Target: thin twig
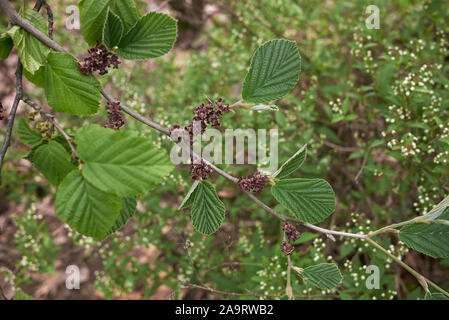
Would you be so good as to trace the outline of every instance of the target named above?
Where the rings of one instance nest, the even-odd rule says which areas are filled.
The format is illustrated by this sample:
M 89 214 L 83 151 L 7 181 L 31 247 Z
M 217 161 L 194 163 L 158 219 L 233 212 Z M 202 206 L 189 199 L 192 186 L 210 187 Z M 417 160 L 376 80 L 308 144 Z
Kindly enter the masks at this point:
M 64 52 L 70 54 L 69 51 L 64 48 L 55 42 L 42 32 L 34 27 L 30 22 L 18 15 L 14 8 L 9 4 L 8 0 L 0 0 L 0 6 L 8 17 L 12 25 L 17 25 L 21 27 L 49 47 L 55 50 L 60 52 Z
M 1 172 L 3 167 L 4 159 L 10 144 L 16 113 L 22 97 L 22 65 L 19 58 L 18 60 L 15 74 L 16 78 L 16 93 L 8 118 L 6 135 L 0 153 L 0 186 L 2 183 L 2 176 Z
M 23 95 L 22 76 L 22 71 L 23 67 L 21 62 L 18 57 L 18 61 L 15 74 L 16 78 L 16 93 L 13 104 L 10 110 L 8 118 L 7 130 L 4 142 L 1 149 L 0 154 L 0 186 L 2 183 L 2 170 L 5 157 L 10 144 L 11 137 L 17 111 L 19 105 Z M 9 6 L 5 7 L 3 2 L 0 4 L 7 14 L 9 10 L 11 14 L 18 16 L 16 12 L 12 9 L 7 2 L 5 3 Z M 39 11 L 42 5 L 44 0 L 37 0 L 33 9 L 34 11 Z M 10 17 L 10 22 L 13 23 L 12 19 Z
M 33 10 L 37 11 L 41 11 L 40 10 L 42 6 L 43 4 L 44 6 L 44 0 L 37 0 L 34 6 Z
M 54 116 L 44 111 L 33 101 L 27 97 L 23 97 L 22 100 L 24 102 L 30 106 L 40 114 L 41 116 L 49 121 L 63 137 L 67 142 L 72 152 L 72 156 L 74 159 L 78 159 L 76 152 L 76 150 L 72 142 L 70 137 L 68 135 L 56 121 L 54 118 Z
M 302 222 L 294 218 L 284 217 L 271 208 L 266 205 L 251 193 L 245 192 L 251 199 L 263 209 L 269 213 L 284 221 L 289 220 L 297 223 L 313 230 L 329 235 L 335 235 L 362 239 L 366 240 L 373 246 L 382 250 L 394 260 L 407 270 L 416 276 L 421 284 L 423 279 L 445 295 L 449 297 L 449 293 L 434 283 L 422 276 L 407 265 L 389 253 L 378 244 L 369 238 L 367 235 L 342 232 L 322 228 L 306 223 Z M 46 36 L 46 35 L 35 28 L 27 21 L 18 15 L 16 11 L 10 6 L 7 0 L 0 0 L 0 7 L 4 10 L 12 24 L 18 25 L 27 31 L 39 40 L 49 47 L 57 51 L 67 53 L 73 55 L 67 50 Z M 122 110 L 137 120 L 167 135 L 170 134 L 169 130 L 146 118 L 124 105 L 120 105 Z M 344 152 L 352 152 L 360 149 L 350 147 L 344 147 L 338 146 L 325 140 L 324 144 Z M 227 179 L 235 183 L 239 180 L 213 165 L 211 165 L 212 169 Z M 249 294 L 239 294 L 221 291 L 216 290 L 191 284 L 193 287 L 221 294 L 246 296 Z M 106 90 L 102 89 L 102 94 L 108 101 L 119 102 L 112 96 Z
M 201 290 L 207 291 L 212 293 L 225 295 L 239 297 L 250 296 L 255 297 L 276 298 L 280 298 L 285 295 L 282 294 L 276 295 L 263 294 L 259 294 L 248 291 L 248 293 L 239 293 L 223 291 L 214 289 L 209 287 L 203 286 L 198 285 L 190 283 L 183 283 L 184 286 L 188 288 L 200 289 Z M 324 296 L 320 295 L 299 295 L 295 296 L 292 297 L 296 298 L 321 298 Z
M 184 283 L 183 285 L 186 287 L 199 289 L 211 292 L 211 293 L 220 294 L 231 296 L 247 296 L 260 297 L 275 298 L 279 298 L 283 296 L 282 294 L 276 295 L 270 295 L 253 293 L 251 292 L 245 293 L 225 292 L 227 291 L 216 290 L 212 288 L 204 286 L 202 286 L 190 283 Z
M 356 173 L 355 180 L 354 178 L 356 184 L 360 183 L 359 182 L 359 179 L 362 174 L 364 169 L 366 165 L 369 154 L 369 150 L 365 156 L 364 156 L 361 167 L 357 174 Z
M 170 134 L 169 130 L 150 120 L 142 116 L 136 112 L 125 105 L 124 104 L 120 104 L 121 109 L 126 113 L 137 120 L 153 128 L 154 129 L 167 135 L 171 135 Z M 102 94 L 108 101 L 118 103 L 116 102 L 120 102 L 117 100 L 109 93 L 104 89 L 102 89 Z M 2 1 L 4 0 L 0 0 L 0 2 Z
M 209 268 L 204 269 L 203 273 L 205 274 L 211 271 L 221 267 L 227 267 L 229 266 L 233 268 L 235 267 L 242 266 L 253 266 L 262 267 L 263 265 L 264 264 L 256 263 L 251 263 L 241 262 L 235 261 L 237 262 L 225 262 L 214 266 Z
M 4 10 L 8 16 L 12 24 L 18 25 L 30 33 L 45 44 L 56 51 L 63 52 L 70 54 L 71 53 L 49 38 L 21 17 L 12 9 L 7 0 L 0 0 L 0 5 Z M 324 229 L 310 224 L 302 222 L 297 219 L 285 217 L 281 215 L 271 208 L 266 205 L 262 202 L 250 192 L 246 192 L 244 193 L 263 209 L 283 221 L 289 220 L 306 227 L 325 234 L 331 234 L 356 238 L 365 238 L 365 235 L 355 234 Z M 137 120 L 168 136 L 170 135 L 170 130 L 144 117 L 122 103 L 120 108 L 126 113 Z M 210 165 L 213 170 L 235 184 L 237 184 L 238 180 L 239 179 L 227 173 L 205 160 L 203 161 L 207 164 Z M 103 88 L 101 92 L 106 99 L 111 102 L 120 102 Z
M 376 242 L 369 238 L 368 237 L 367 241 L 376 248 L 383 252 L 385 254 L 393 260 L 400 265 L 415 277 L 422 286 L 426 292 L 428 292 L 427 283 L 429 284 L 437 290 L 444 295 L 449 298 L 449 293 L 436 284 L 425 277 L 416 271 L 397 257 L 384 248 Z
M 340 152 L 354 152 L 359 150 L 359 148 L 355 147 L 351 147 L 341 146 L 333 143 L 327 140 L 323 140 L 323 144 L 327 146 Z
M 45 6 L 48 20 L 48 24 L 49 38 L 52 39 L 53 39 L 54 23 L 54 17 L 53 12 L 50 6 L 45 0 L 44 5 Z
M 291 283 L 291 268 L 292 266 L 290 253 L 288 253 L 287 256 L 287 273 L 286 290 L 286 294 L 289 300 L 292 300 L 293 298 L 293 291 Z M 285 244 L 287 241 L 287 235 L 285 231 L 283 233 L 283 240 Z

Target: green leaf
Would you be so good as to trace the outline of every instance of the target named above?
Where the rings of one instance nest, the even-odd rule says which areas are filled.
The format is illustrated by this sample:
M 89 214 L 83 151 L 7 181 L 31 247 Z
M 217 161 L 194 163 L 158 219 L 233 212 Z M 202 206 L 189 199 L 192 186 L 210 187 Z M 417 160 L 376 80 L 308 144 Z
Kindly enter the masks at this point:
M 424 218 L 428 220 L 433 220 L 437 219 L 444 213 L 447 208 L 449 208 L 449 196 L 448 196 L 430 210 L 429 212 L 422 216 L 418 217 L 419 218 Z
M 83 178 L 79 171 L 75 170 L 68 174 L 59 187 L 56 196 L 56 211 L 60 218 L 72 228 L 84 235 L 92 237 L 101 240 L 105 238 L 117 219 L 122 208 L 122 203 L 120 197 L 105 193 L 96 188 Z
M 429 223 L 417 222 L 402 228 L 399 233 L 399 239 L 409 247 L 415 250 L 435 258 L 449 258 L 449 226 L 437 223 L 430 220 Z M 439 217 L 439 219 L 448 220 L 449 218 L 449 211 L 447 211 Z
M 81 23 L 82 23 L 82 34 L 87 43 L 92 46 L 96 44 L 96 42 L 102 39 L 104 26 L 107 18 L 107 12 L 109 11 L 114 13 L 121 21 L 123 25 L 123 33 L 125 34 L 133 27 L 140 17 L 137 6 L 133 0 L 84 0 L 79 3 Z
M 43 140 L 42 135 L 35 131 L 31 129 L 28 123 L 24 118 L 20 118 L 17 131 L 19 138 L 20 139 L 22 143 L 31 145 L 32 146 L 37 146 L 41 144 L 42 144 Z
M 303 164 L 306 158 L 307 152 L 307 145 L 304 145 L 290 158 L 275 172 L 271 175 L 274 178 L 282 179 L 296 172 Z
M 190 207 L 193 203 L 195 197 L 196 191 L 195 193 L 197 186 L 198 188 L 199 180 L 195 180 L 195 181 L 190 189 L 188 193 L 181 204 L 178 209 L 179 210 Z
M 284 40 L 273 40 L 266 43 L 259 48 L 253 56 L 250 69 L 244 81 L 242 93 L 242 97 L 245 102 L 258 103 L 262 103 L 272 101 L 281 98 L 290 92 L 297 84 L 301 67 L 301 59 L 297 45 L 294 41 Z
M 13 299 L 14 300 L 36 300 L 33 297 L 27 294 L 26 293 L 19 289 Z
M 23 69 L 23 74 L 26 78 L 29 81 L 35 85 L 40 88 L 44 88 L 45 86 L 45 71 L 46 67 L 45 66 L 41 66 L 36 72 L 35 70 L 34 74 L 33 74 L 29 72 L 25 69 Z
M 75 115 L 89 115 L 97 112 L 101 98 L 101 86 L 98 80 L 92 75 L 87 76 L 81 73 L 78 68 L 78 64 L 75 58 L 65 53 L 53 52 L 48 55 L 48 63 L 45 68 L 45 91 L 49 105 L 56 111 L 69 113 Z
M 397 70 L 396 69 L 395 65 L 391 63 L 389 63 L 379 68 L 376 73 L 376 77 L 377 87 L 378 91 L 383 98 L 386 98 L 389 92 L 392 91 L 391 84 L 392 79 Z
M 139 19 L 136 23 L 122 39 L 119 45 L 119 49 L 117 53 L 121 58 L 134 60 L 154 58 L 166 54 L 173 46 L 175 42 L 177 34 L 177 25 L 175 20 L 168 15 L 161 13 L 151 12 Z
M 272 194 L 278 202 L 296 216 L 302 221 L 312 223 L 317 223 L 322 221 L 328 217 L 335 209 L 335 195 L 333 190 L 329 183 L 321 179 L 285 179 L 287 180 L 282 180 L 273 185 L 271 189 Z
M 314 285 L 322 289 L 327 289 L 329 290 L 335 288 L 342 280 L 342 276 L 336 264 L 326 263 L 316 265 L 305 268 L 301 274 L 305 281 L 310 281 Z
M 444 295 L 444 294 L 437 292 L 426 292 L 425 296 L 425 300 L 449 300 L 449 298 Z
M 112 11 L 120 18 L 123 23 L 124 27 L 124 33 L 126 33 L 133 27 L 140 17 L 140 13 L 138 12 L 138 8 L 133 0 L 114 0 L 110 7 Z
M 103 32 L 103 28 L 105 21 L 107 13 L 111 0 L 84 0 L 80 5 L 81 32 L 86 42 L 91 46 L 96 45 L 97 41 L 101 40 Z
M 445 136 L 439 139 L 439 141 L 444 143 L 449 144 L 449 135 L 448 135 L 446 136 Z
M 118 16 L 112 12 L 113 11 L 108 10 L 107 16 L 103 31 L 103 42 L 109 51 L 110 50 L 119 44 L 124 32 L 124 27 L 122 22 Z
M 305 243 L 314 239 L 318 237 L 319 237 L 319 235 L 315 233 L 306 232 L 302 232 L 299 238 L 295 243 L 296 245 L 300 244 Z
M 156 147 L 146 138 L 137 137 L 128 132 L 118 132 L 111 129 L 103 128 L 97 125 L 89 125 L 79 129 L 76 134 L 77 153 L 80 158 L 85 161 L 82 171 L 84 177 L 96 187 L 108 193 L 116 194 L 121 197 L 127 197 L 145 193 L 162 182 L 164 178 L 172 171 L 174 167 L 169 158 L 163 150 Z
M 134 197 L 128 197 L 130 198 L 125 198 L 121 199 L 122 203 L 122 208 L 120 212 L 119 216 L 115 222 L 114 226 L 108 231 L 108 235 L 109 235 L 115 232 L 125 225 L 129 219 L 133 217 L 136 212 L 137 203 L 137 199 Z
M 207 181 L 200 182 L 195 190 L 195 197 L 191 211 L 192 223 L 195 229 L 201 233 L 207 235 L 215 233 L 219 228 L 223 222 L 225 217 L 225 206 L 219 198 L 213 185 Z
M 9 35 L 5 33 L 0 36 L 0 60 L 6 60 L 8 57 L 12 49 L 14 44 L 13 41 Z
M 45 64 L 47 56 L 51 50 L 28 32 L 14 25 L 8 32 L 12 39 L 17 49 L 19 57 L 23 66 L 28 72 L 32 74 Z M 34 27 L 45 34 L 48 34 L 48 29 L 44 18 L 37 12 L 30 9 L 25 9 L 24 19 L 28 20 Z
M 67 175 L 71 171 L 77 169 L 71 162 L 70 156 L 64 148 L 58 143 L 51 140 L 48 144 L 44 144 L 38 147 L 31 154 L 31 159 L 30 159 L 33 164 L 53 185 L 58 186 Z
M 346 114 L 348 113 L 349 109 L 349 99 L 350 98 L 346 97 L 342 104 L 341 110 L 342 108 L 343 114 L 347 115 Z

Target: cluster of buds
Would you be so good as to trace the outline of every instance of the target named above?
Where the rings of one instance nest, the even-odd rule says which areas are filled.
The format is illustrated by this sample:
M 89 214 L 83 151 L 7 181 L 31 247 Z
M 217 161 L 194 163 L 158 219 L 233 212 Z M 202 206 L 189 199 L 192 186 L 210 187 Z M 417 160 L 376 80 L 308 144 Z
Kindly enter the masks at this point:
M 88 50 L 89 55 L 83 59 L 83 62 L 78 62 L 78 65 L 81 72 L 86 75 L 92 74 L 93 72 L 98 71 L 100 75 L 104 75 L 108 73 L 107 69 L 112 66 L 113 68 L 117 69 L 120 63 L 121 63 L 116 55 L 108 51 L 106 47 L 102 44 L 98 44 L 97 46 Z
M 4 119 L 4 115 L 3 114 L 5 110 L 1 102 L 0 103 L 0 120 L 3 120 Z
M 294 246 L 292 244 L 285 241 L 283 241 L 280 247 L 282 252 L 284 252 L 285 256 L 289 255 L 293 252 L 294 248 Z
M 35 121 L 36 119 L 39 114 L 39 112 L 34 110 L 32 111 L 27 110 L 26 113 L 26 117 L 27 117 L 29 121 Z
M 225 105 L 221 98 L 214 103 L 211 101 L 206 105 L 202 104 L 198 107 L 194 109 L 195 117 L 192 119 L 195 121 L 201 121 L 202 127 L 206 128 L 206 124 L 210 124 L 214 127 L 220 127 L 220 121 L 224 113 L 230 111 L 229 105 Z
M 40 133 L 44 136 L 44 138 L 50 139 L 52 135 L 53 131 L 52 125 L 50 122 L 46 121 L 41 121 L 43 122 L 37 122 L 35 125 L 35 127 L 38 131 Z
M 214 127 L 220 127 L 220 121 L 224 113 L 230 111 L 229 105 L 225 105 L 221 98 L 215 102 L 209 101 L 208 105 L 202 104 L 193 110 L 195 115 L 190 123 L 183 127 L 178 125 L 174 125 L 170 130 L 171 135 L 175 131 L 183 129 L 189 134 L 190 138 L 192 144 L 193 142 L 193 137 L 205 133 L 208 123 Z
M 246 191 L 252 191 L 256 193 L 258 193 L 264 189 L 265 185 L 269 180 L 267 176 L 258 171 L 253 174 L 247 176 L 247 177 L 243 178 L 239 178 L 238 184 L 240 188 Z
M 212 168 L 208 165 L 203 162 L 199 163 L 201 164 L 195 164 L 191 165 L 190 170 L 190 175 L 191 173 L 193 179 L 196 180 L 204 180 L 208 179 L 213 172 Z
M 220 127 L 220 121 L 224 113 L 230 111 L 229 105 L 225 105 L 223 99 L 219 98 L 216 102 L 209 101 L 207 105 L 203 104 L 193 110 L 195 115 L 190 123 L 183 127 L 175 125 L 169 130 L 172 138 L 175 132 L 177 133 L 183 131 L 187 132 L 190 138 L 190 145 L 192 149 L 194 139 L 192 137 L 202 134 L 206 131 L 207 125 L 210 125 L 214 127 Z M 211 167 L 202 162 L 201 164 L 192 164 L 190 170 L 193 179 L 197 180 L 201 179 L 205 180 L 211 175 L 213 171 Z M 178 142 L 181 140 L 180 135 L 176 134 L 178 137 Z M 191 159 L 193 163 L 193 155 Z
M 175 126 L 171 127 L 169 131 L 170 131 L 170 136 L 172 137 L 177 136 L 177 137 L 176 141 L 174 142 L 180 142 L 181 140 L 181 135 L 178 136 L 176 133 L 178 133 L 176 132 L 182 133 L 182 131 L 183 129 L 178 125 L 173 125 Z M 175 140 L 174 137 L 173 140 Z
M 286 222 L 283 222 L 282 226 L 282 230 L 284 231 L 286 238 L 287 236 L 287 241 L 283 241 L 281 244 L 280 248 L 281 250 L 286 256 L 291 254 L 293 252 L 294 248 L 294 247 L 293 243 L 299 238 L 300 234 L 296 227 Z
M 106 128 L 110 128 L 116 130 L 120 130 L 120 128 L 124 126 L 125 122 L 121 110 L 120 102 L 108 102 L 106 106 L 106 109 L 108 113 L 108 120 L 106 124 L 105 125 Z
M 299 238 L 300 234 L 299 232 L 294 225 L 290 224 L 286 222 L 283 222 L 282 227 L 282 229 L 285 233 L 289 241 L 294 242 Z

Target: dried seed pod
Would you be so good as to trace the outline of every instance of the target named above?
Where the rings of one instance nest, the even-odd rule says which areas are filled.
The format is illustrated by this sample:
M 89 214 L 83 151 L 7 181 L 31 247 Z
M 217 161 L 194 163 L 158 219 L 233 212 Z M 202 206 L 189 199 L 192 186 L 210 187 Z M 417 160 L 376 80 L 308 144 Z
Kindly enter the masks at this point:
M 257 193 L 258 193 L 264 189 L 265 185 L 269 180 L 267 176 L 258 171 L 253 174 L 247 176 L 247 177 L 243 178 L 239 178 L 238 184 L 240 188 L 246 191 L 251 191 Z
M 108 102 L 106 106 L 106 109 L 108 113 L 108 120 L 106 124 L 105 125 L 106 128 L 110 128 L 116 130 L 120 130 L 120 128 L 124 126 L 125 123 L 119 102 Z
M 114 53 L 108 51 L 106 47 L 102 44 L 98 44 L 97 46 L 88 50 L 88 56 L 83 59 L 83 61 L 78 63 L 80 71 L 86 75 L 92 74 L 93 72 L 98 71 L 100 75 L 104 75 L 108 73 L 107 69 L 112 66 L 115 69 L 117 69 L 120 63 L 121 63 L 118 58 Z
M 296 227 L 291 224 L 284 222 L 282 225 L 282 229 L 285 233 L 289 241 L 294 242 L 299 238 L 300 234 L 300 233 L 296 228 Z
M 286 256 L 291 254 L 293 252 L 294 248 L 294 246 L 292 244 L 285 241 L 283 241 L 280 246 L 281 251 L 284 252 L 284 253 Z

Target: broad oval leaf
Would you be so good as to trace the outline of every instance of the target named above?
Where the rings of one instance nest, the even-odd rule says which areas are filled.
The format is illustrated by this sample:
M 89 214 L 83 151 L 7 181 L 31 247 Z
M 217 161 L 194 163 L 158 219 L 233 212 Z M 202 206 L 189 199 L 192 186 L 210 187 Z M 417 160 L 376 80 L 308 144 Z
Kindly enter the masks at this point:
M 20 118 L 19 122 L 18 127 L 17 133 L 22 143 L 28 144 L 32 146 L 37 146 L 41 144 L 42 144 L 43 140 L 42 135 L 35 131 L 31 129 L 28 123 L 24 118 Z
M 429 223 L 417 222 L 402 228 L 399 233 L 399 239 L 409 247 L 415 250 L 435 258 L 449 258 L 449 226 L 435 222 L 431 219 Z M 443 214 L 438 218 L 444 220 L 449 220 L 449 211 L 447 211 Z
M 281 98 L 290 92 L 297 84 L 301 67 L 301 59 L 296 42 L 287 40 L 280 39 L 266 42 L 255 53 L 252 59 L 250 69 L 243 83 L 242 97 L 245 102 L 256 103 L 262 103 L 272 101 Z
M 119 44 L 124 32 L 124 27 L 122 22 L 120 18 L 110 10 L 108 10 L 106 20 L 103 31 L 103 42 L 109 51 L 110 50 Z
M 114 0 L 110 6 L 111 11 L 115 13 L 120 18 L 123 23 L 124 27 L 124 33 L 127 33 L 135 24 L 140 17 L 140 14 L 136 5 L 133 0 Z
M 225 218 L 225 207 L 223 203 L 219 198 L 213 185 L 207 181 L 201 181 L 195 190 L 195 195 L 191 211 L 192 223 L 195 229 L 201 233 L 207 235 L 213 234 L 219 229 Z
M 112 228 L 108 231 L 108 235 L 112 234 L 118 230 L 127 223 L 129 219 L 133 217 L 136 212 L 137 203 L 137 199 L 134 197 L 128 197 L 130 198 L 125 198 L 121 199 L 122 204 L 122 208 L 119 215 Z
M 75 170 L 68 174 L 59 187 L 56 196 L 56 212 L 63 221 L 69 224 L 69 226 L 84 235 L 92 237 L 101 240 L 107 236 L 108 232 L 113 226 L 119 215 L 122 205 L 120 197 L 105 193 L 95 187 L 83 178 L 79 171 Z
M 119 45 L 119 49 L 117 53 L 121 58 L 134 60 L 154 58 L 161 56 L 169 52 L 173 46 L 175 42 L 177 34 L 177 25 L 175 20 L 168 15 L 161 13 L 151 12 L 139 19 L 136 23 L 122 39 Z
M 26 31 L 14 25 L 8 32 L 12 39 L 17 49 L 19 57 L 23 66 L 28 72 L 32 74 L 45 64 L 47 56 L 51 50 L 40 41 Z M 37 12 L 30 9 L 26 9 L 24 15 L 24 19 L 28 20 L 34 27 L 45 34 L 49 32 L 44 18 Z
M 160 184 L 167 175 L 172 171 L 174 167 L 165 151 L 154 146 L 148 139 L 144 138 L 138 137 L 128 132 L 118 132 L 111 129 L 103 128 L 97 125 L 88 125 L 78 130 L 76 134 L 77 153 L 80 158 L 85 161 L 82 171 L 84 177 L 96 187 L 108 193 L 116 194 L 121 197 L 126 197 L 135 196 L 146 192 Z
M 5 33 L 0 36 L 0 60 L 6 60 L 8 57 L 12 49 L 14 44 L 13 41 L 9 35 Z
M 29 72 L 25 69 L 23 69 L 23 74 L 26 78 L 29 81 L 35 85 L 40 88 L 44 88 L 45 86 L 45 66 L 41 66 L 36 72 L 35 70 L 34 74 L 33 74 Z
M 179 210 L 190 207 L 193 203 L 195 196 L 196 193 L 195 193 L 197 186 L 198 188 L 199 180 L 195 180 L 188 193 L 182 202 L 178 209 Z
M 56 186 L 58 186 L 67 175 L 76 168 L 71 162 L 70 156 L 61 144 L 51 140 L 48 144 L 41 145 L 31 152 L 29 159 L 38 170 L 47 178 L 49 182 Z
M 98 80 L 92 75 L 87 76 L 81 73 L 78 68 L 78 64 L 75 58 L 65 53 L 53 52 L 48 55 L 48 63 L 45 67 L 45 71 L 44 75 L 46 96 L 49 104 L 56 111 L 69 113 L 75 115 L 90 115 L 97 112 L 101 98 L 101 86 Z
M 307 145 L 305 145 L 299 149 L 295 154 L 284 163 L 282 165 L 278 170 L 271 175 L 273 178 L 277 178 L 282 179 L 294 173 L 301 167 L 304 162 L 306 158 L 307 152 Z
M 87 43 L 92 46 L 102 39 L 102 34 L 106 19 L 108 10 L 109 10 L 119 17 L 123 24 L 123 33 L 125 34 L 133 27 L 140 16 L 136 5 L 133 0 L 82 0 L 79 4 L 81 22 L 82 24 L 82 34 Z
M 327 263 L 324 263 L 312 266 L 311 266 L 304 269 L 301 274 L 304 280 L 311 283 L 316 286 L 320 288 L 329 290 L 335 288 L 342 280 L 342 276 L 336 264 Z
M 107 13 L 111 0 L 84 0 L 79 4 L 80 10 L 81 28 L 81 32 L 85 40 L 88 44 L 92 46 L 96 44 L 98 40 L 101 40 L 102 36 L 103 28 L 105 21 Z
M 322 221 L 328 217 L 335 209 L 335 195 L 333 190 L 329 183 L 322 179 L 285 179 L 287 180 L 282 180 L 273 185 L 271 189 L 272 194 L 280 204 L 286 208 L 295 215 L 302 221 L 312 223 L 317 223 Z

